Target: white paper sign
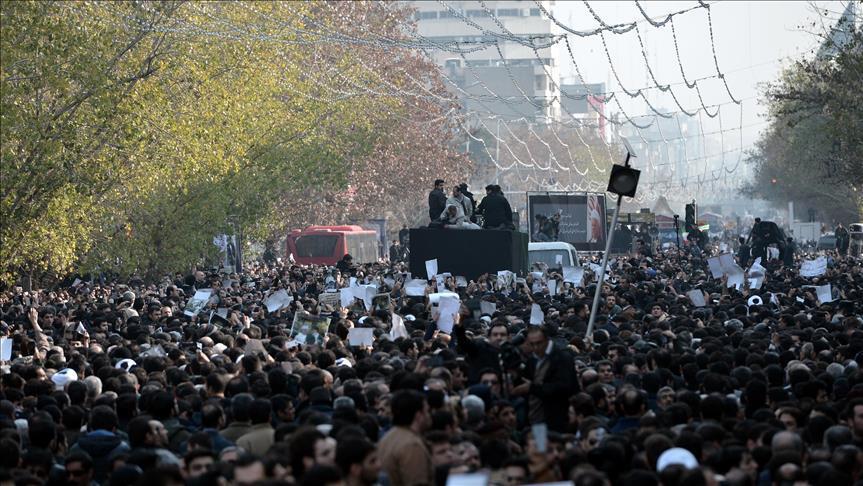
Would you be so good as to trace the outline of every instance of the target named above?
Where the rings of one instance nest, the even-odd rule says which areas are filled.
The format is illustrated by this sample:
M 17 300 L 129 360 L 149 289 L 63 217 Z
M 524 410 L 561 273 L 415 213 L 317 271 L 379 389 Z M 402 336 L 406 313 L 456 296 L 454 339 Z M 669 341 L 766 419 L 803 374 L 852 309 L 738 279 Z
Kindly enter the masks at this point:
M 723 272 L 720 260 L 718 256 L 716 257 L 712 257 L 707 260 L 709 269 L 713 278 L 716 279 L 721 279 L 724 273 Z
M 744 282 L 745 277 L 743 271 L 737 272 L 728 275 L 727 284 L 727 288 L 735 287 L 738 290 L 742 289 Z
M 456 276 L 455 278 L 456 286 L 459 288 L 466 288 L 468 285 L 467 279 L 463 276 Z
M 700 289 L 694 289 L 686 293 L 693 305 L 697 307 L 704 307 L 706 304 L 704 297 L 704 295 Z
M 393 313 L 392 316 L 392 327 L 390 333 L 390 339 L 394 340 L 400 337 L 408 338 L 408 333 L 403 321 L 402 317 L 397 314 Z
M 534 325 L 539 325 L 543 324 L 545 315 L 538 304 L 532 304 L 531 308 L 530 319 L 529 324 Z
M 454 316 L 459 313 L 460 306 L 460 302 L 457 296 L 449 295 L 445 295 L 440 298 L 439 309 L 439 316 L 437 322 L 437 326 L 440 331 L 451 335 L 454 324 Z
M 817 298 L 822 304 L 832 302 L 833 300 L 831 284 L 827 283 L 829 284 L 815 287 Z
M 13 338 L 0 338 L 0 361 L 11 361 Z
M 418 296 L 420 297 L 425 295 L 425 291 L 427 284 L 426 280 L 419 279 L 414 279 L 409 281 L 405 285 L 405 291 L 408 296 Z
M 438 263 L 437 259 L 433 259 L 425 262 L 427 273 L 427 279 L 430 280 L 436 275 L 438 274 Z
M 446 291 L 435 293 L 429 294 L 429 301 L 434 308 L 440 305 L 441 298 L 445 296 L 455 297 L 453 298 L 459 299 L 458 294 L 452 292 Z
M 722 267 L 725 272 L 728 273 L 728 270 L 737 264 L 734 261 L 733 255 L 729 253 L 724 253 L 719 255 L 719 260 Z
M 548 434 L 547 425 L 543 423 L 531 425 L 531 431 L 536 445 L 537 451 L 541 453 L 545 453 L 547 449 Z
M 827 265 L 827 261 L 826 257 L 822 256 L 814 260 L 804 260 L 801 265 L 800 275 L 804 277 L 814 277 L 822 275 L 826 273 Z
M 352 288 L 341 288 L 340 291 L 340 301 L 341 307 L 346 307 L 344 308 L 350 307 L 354 300 L 354 293 Z
M 580 267 L 572 267 L 564 266 L 563 271 L 564 282 L 568 282 L 572 283 L 577 286 L 582 286 L 583 282 L 584 272 L 584 268 Z
M 489 316 L 493 315 L 496 310 L 496 303 L 492 302 L 484 301 L 480 301 L 480 306 L 481 314 L 488 314 Z
M 359 287 L 363 289 L 363 294 L 362 299 L 364 303 L 366 310 L 371 310 L 372 308 L 374 296 L 377 295 L 378 291 L 377 287 L 373 285 L 366 285 Z
M 348 341 L 351 346 L 372 346 L 374 342 L 373 328 L 359 328 L 355 327 L 348 330 Z
M 273 313 L 281 309 L 289 306 L 292 299 L 290 295 L 286 290 L 282 289 L 269 296 L 265 302 L 265 304 L 269 313 Z
M 548 281 L 547 285 L 549 290 L 549 294 L 553 296 L 557 294 L 557 290 L 558 284 L 557 280 L 553 279 L 552 279 Z

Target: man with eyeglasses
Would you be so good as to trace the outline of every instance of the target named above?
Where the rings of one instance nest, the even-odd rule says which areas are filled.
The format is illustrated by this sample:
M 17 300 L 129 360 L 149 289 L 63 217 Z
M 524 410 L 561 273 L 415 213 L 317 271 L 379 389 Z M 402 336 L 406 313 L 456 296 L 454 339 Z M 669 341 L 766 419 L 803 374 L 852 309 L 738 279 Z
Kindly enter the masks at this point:
M 528 417 L 531 424 L 546 423 L 549 430 L 563 432 L 567 426 L 568 414 L 568 398 L 579 389 L 574 373 L 574 359 L 567 349 L 556 347 L 549 337 L 548 330 L 543 326 L 530 326 L 527 331 L 526 346 L 531 353 L 526 372 L 527 379 L 512 389 L 510 394 L 518 396 L 528 396 Z

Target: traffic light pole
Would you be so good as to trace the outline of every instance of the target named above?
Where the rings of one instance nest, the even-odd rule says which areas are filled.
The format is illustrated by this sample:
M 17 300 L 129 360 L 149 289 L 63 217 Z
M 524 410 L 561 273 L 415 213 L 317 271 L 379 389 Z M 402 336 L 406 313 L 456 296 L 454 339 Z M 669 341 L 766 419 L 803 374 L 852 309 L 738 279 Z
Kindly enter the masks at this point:
M 615 230 L 618 223 L 619 215 L 622 203 L 623 196 L 618 195 L 618 197 L 611 224 L 607 238 L 606 245 L 601 264 L 601 270 L 598 278 L 586 333 L 586 337 L 591 341 L 595 322 L 597 315 L 602 286 L 604 282 L 608 262 L 608 258 L 612 243 Z M 627 152 L 627 156 L 625 162 L 625 166 L 629 167 L 631 153 Z
M 592 340 L 593 330 L 598 310 L 600 296 L 603 283 L 604 283 L 608 259 L 614 233 L 618 222 L 620 210 L 622 202 L 622 196 L 618 195 L 618 199 L 612 220 L 601 265 L 601 271 L 598 277 L 596 288 L 593 301 L 586 334 L 587 338 Z

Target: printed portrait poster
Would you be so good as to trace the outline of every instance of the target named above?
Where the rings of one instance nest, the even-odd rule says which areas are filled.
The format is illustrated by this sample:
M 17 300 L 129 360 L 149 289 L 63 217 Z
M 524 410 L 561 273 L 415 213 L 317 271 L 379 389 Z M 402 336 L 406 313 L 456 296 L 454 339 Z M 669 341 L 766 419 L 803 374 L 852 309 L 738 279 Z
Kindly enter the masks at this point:
M 292 339 L 304 345 L 314 345 L 323 346 L 329 328 L 330 318 L 312 315 L 306 312 L 297 312 L 294 317 L 293 323 L 290 334 Z
M 607 234 L 606 203 L 604 194 L 547 192 L 549 193 L 529 193 L 527 197 L 530 238 L 531 242 L 564 242 L 572 244 L 578 251 L 604 251 Z

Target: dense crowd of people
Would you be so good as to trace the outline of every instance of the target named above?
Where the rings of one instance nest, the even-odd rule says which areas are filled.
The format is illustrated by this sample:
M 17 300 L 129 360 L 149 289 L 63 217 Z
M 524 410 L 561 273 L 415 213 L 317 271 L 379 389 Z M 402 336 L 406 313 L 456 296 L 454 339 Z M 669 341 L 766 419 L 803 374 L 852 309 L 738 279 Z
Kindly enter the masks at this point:
M 339 268 L 252 264 L 241 275 L 199 271 L 150 283 L 137 278 L 121 283 L 98 280 L 45 290 L 4 289 L 0 296 L 4 358 L 0 394 L 0 484 L 153 485 L 160 484 L 443 485 L 486 475 L 478 484 L 509 485 L 563 481 L 581 485 L 849 485 L 863 479 L 863 261 L 830 251 L 824 275 L 802 278 L 799 261 L 764 260 L 765 276 L 760 288 L 727 286 L 727 277 L 713 278 L 705 258 L 716 250 L 689 252 L 671 248 L 611 258 L 594 335 L 585 336 L 596 276 L 587 258 L 583 280 L 564 282 L 564 270 L 540 267 L 513 282 L 491 274 L 463 282 L 448 274 L 429 280 L 420 295 L 408 295 L 410 278 L 403 264 L 339 262 Z M 389 294 L 388 304 L 366 310 L 360 298 L 345 306 L 326 291 L 355 285 L 376 285 L 375 294 Z M 330 319 L 319 345 L 298 343 L 297 315 Z M 434 297 L 446 291 L 460 297 L 452 328 L 438 325 L 442 316 Z M 213 289 L 206 306 L 187 312 L 187 304 L 199 289 Z M 372 328 L 372 344 L 352 345 L 353 329 Z M 286 291 L 290 302 L 273 307 L 271 296 Z M 491 218 L 495 226 L 508 224 L 502 211 Z M 812 287 L 830 284 L 829 299 Z M 538 305 L 542 322 L 533 320 Z

